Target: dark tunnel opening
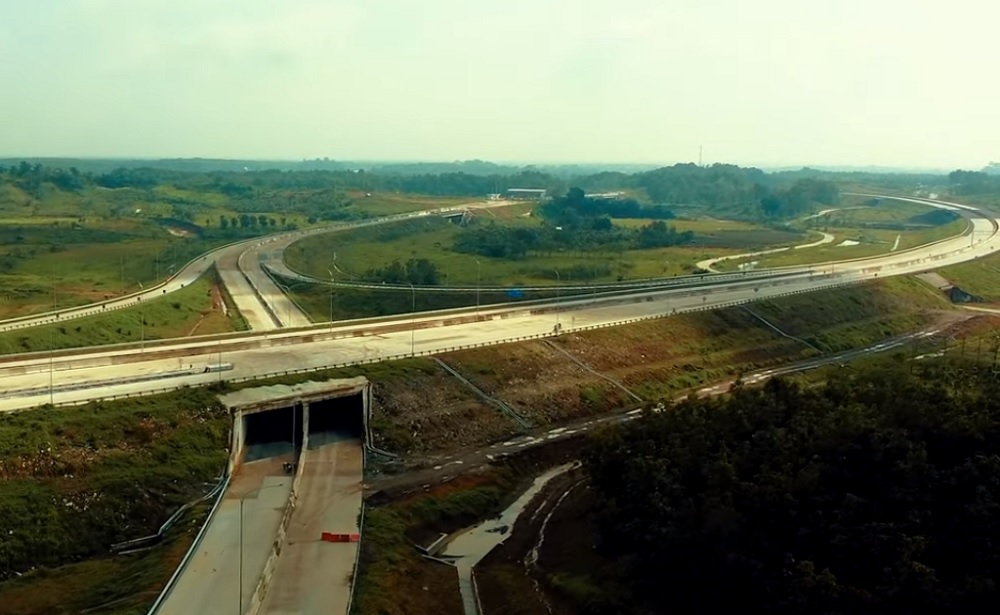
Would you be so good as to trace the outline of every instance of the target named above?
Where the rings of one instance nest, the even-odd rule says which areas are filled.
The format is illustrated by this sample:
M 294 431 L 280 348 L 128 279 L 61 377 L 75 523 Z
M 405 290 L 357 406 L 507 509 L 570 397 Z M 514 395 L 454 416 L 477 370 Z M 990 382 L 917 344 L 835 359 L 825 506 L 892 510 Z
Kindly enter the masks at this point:
M 303 409 L 301 405 L 248 414 L 244 414 L 244 439 L 245 461 L 249 461 L 286 454 L 295 454 L 302 444 Z
M 363 440 L 365 431 L 364 400 L 361 394 L 337 397 L 310 403 L 309 438 L 310 446 L 324 444 L 331 440 L 347 438 Z

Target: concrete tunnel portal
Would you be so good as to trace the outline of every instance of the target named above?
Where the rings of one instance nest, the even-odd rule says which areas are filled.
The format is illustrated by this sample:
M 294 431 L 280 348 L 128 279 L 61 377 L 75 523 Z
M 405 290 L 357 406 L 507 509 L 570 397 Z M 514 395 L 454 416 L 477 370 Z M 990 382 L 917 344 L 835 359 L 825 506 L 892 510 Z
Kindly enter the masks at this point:
M 369 414 L 370 385 L 364 377 L 316 382 L 311 381 L 295 385 L 276 385 L 250 388 L 220 396 L 220 400 L 227 406 L 233 417 L 232 449 L 230 461 L 230 472 L 243 463 L 273 457 L 287 456 L 289 460 L 297 459 L 303 447 L 312 448 L 347 438 L 364 443 L 367 439 Z

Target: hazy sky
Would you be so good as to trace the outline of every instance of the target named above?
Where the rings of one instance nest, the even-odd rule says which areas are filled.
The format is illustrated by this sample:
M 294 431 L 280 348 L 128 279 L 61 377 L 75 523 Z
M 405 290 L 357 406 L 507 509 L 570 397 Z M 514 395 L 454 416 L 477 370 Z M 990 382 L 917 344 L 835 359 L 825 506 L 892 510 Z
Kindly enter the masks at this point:
M 995 35 L 1000 9 L 988 0 L 0 0 L 0 156 L 93 156 L 387 159 L 669 163 L 696 160 L 702 144 L 705 160 L 753 164 L 862 164 L 977 168 L 1000 157 L 1000 46 Z

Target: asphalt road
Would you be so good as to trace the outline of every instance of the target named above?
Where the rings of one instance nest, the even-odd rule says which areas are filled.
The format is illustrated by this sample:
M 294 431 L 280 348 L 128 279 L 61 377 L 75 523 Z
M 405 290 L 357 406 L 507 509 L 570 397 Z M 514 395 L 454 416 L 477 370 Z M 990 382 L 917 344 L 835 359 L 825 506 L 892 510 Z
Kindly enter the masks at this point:
M 159 390 L 168 387 L 209 384 L 221 378 L 245 378 L 288 370 L 315 369 L 330 365 L 405 356 L 413 352 L 436 352 L 472 344 L 488 344 L 520 337 L 552 334 L 557 322 L 565 332 L 584 327 L 609 325 L 632 319 L 655 317 L 666 313 L 708 308 L 729 302 L 769 297 L 828 286 L 863 277 L 845 274 L 832 278 L 804 275 L 781 282 L 772 281 L 713 288 L 708 291 L 665 291 L 613 305 L 595 304 L 587 298 L 564 302 L 558 309 L 539 314 L 525 310 L 484 313 L 479 321 L 429 327 L 416 330 L 360 327 L 368 333 L 329 339 L 336 329 L 310 334 L 316 341 L 304 343 L 277 344 L 281 338 L 294 342 L 299 334 L 275 332 L 270 339 L 257 338 L 252 349 L 222 354 L 221 360 L 233 365 L 233 370 L 220 373 L 189 373 L 172 378 L 121 384 L 120 379 L 128 376 L 143 377 L 160 372 L 180 372 L 189 365 L 206 366 L 220 361 L 214 349 L 218 344 L 193 341 L 170 345 L 172 351 L 188 354 L 184 357 L 143 359 L 152 352 L 127 351 L 137 362 L 123 362 L 124 351 L 101 351 L 56 359 L 50 364 L 47 359 L 27 359 L 0 365 L 0 389 L 11 391 L 25 389 L 34 390 L 32 394 L 0 399 L 0 411 L 27 408 L 50 402 L 49 383 L 54 403 L 79 402 L 97 398 Z

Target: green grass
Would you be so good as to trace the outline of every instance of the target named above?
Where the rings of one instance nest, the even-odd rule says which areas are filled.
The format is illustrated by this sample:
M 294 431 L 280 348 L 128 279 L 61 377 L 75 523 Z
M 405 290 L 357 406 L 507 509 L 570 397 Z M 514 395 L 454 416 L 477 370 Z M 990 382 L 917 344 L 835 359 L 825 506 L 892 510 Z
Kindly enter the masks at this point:
M 200 504 L 182 517 L 174 527 L 169 530 L 163 542 L 153 549 L 132 555 L 100 557 L 53 568 L 43 568 L 6 582 L 0 582 L 0 599 L 5 615 L 49 615 L 87 612 L 91 615 L 144 615 L 180 562 L 208 512 L 209 504 Z
M 934 310 L 944 310 L 952 307 L 942 293 L 914 277 L 893 277 L 839 289 L 802 294 L 778 299 L 755 302 L 749 308 L 778 326 L 787 333 L 804 339 L 825 352 L 833 352 L 866 346 L 885 338 L 917 330 L 929 323 Z
M 353 191 L 348 193 L 348 197 L 352 200 L 352 205 L 347 209 L 373 216 L 385 216 L 402 213 L 462 205 L 473 203 L 481 203 L 485 200 L 472 197 L 432 197 L 417 195 L 376 192 L 367 197 L 365 192 Z
M 460 612 L 458 578 L 453 568 L 423 560 L 412 544 L 413 539 L 422 545 L 439 532 L 450 533 L 489 515 L 499 512 L 517 485 L 505 472 L 495 471 L 485 475 L 459 477 L 451 484 L 440 485 L 423 494 L 384 506 L 370 509 L 366 515 L 352 615 L 401 615 L 409 613 L 445 613 Z
M 950 282 L 965 291 L 990 301 L 1000 301 L 1000 254 L 995 254 L 987 257 L 935 270 L 935 272 L 942 276 Z
M 86 233 L 81 242 L 71 244 L 64 238 L 74 236 L 76 231 L 65 228 L 43 227 L 39 230 L 22 227 L 26 240 L 22 243 L 8 243 L 0 249 L 0 266 L 4 269 L 0 276 L 0 319 L 65 307 L 82 305 L 113 297 L 155 284 L 196 256 L 227 242 L 164 237 L 162 229 L 153 231 L 150 238 L 136 238 L 132 232 L 96 229 L 94 233 Z M 0 223 L 0 231 L 12 228 Z
M 361 276 L 368 270 L 399 260 L 404 262 L 412 258 L 426 258 L 438 265 L 443 285 L 497 285 L 512 286 L 550 284 L 573 281 L 572 271 L 585 269 L 598 272 L 592 281 L 611 281 L 687 274 L 693 272 L 693 264 L 705 258 L 736 253 L 751 248 L 802 242 L 802 235 L 743 224 L 696 221 L 677 221 L 677 225 L 704 229 L 696 239 L 697 245 L 644 250 L 612 251 L 586 251 L 569 250 L 548 254 L 532 254 L 521 260 L 496 259 L 459 253 L 450 249 L 457 235 L 463 232 L 463 228 L 439 218 L 433 218 L 338 233 L 333 241 L 329 236 L 308 237 L 291 245 L 284 254 L 291 268 L 327 279 L 335 255 L 338 267 L 351 276 Z M 540 223 L 536 218 L 515 217 L 503 220 L 508 225 L 536 225 Z M 628 220 L 625 225 L 634 225 L 641 221 Z
M 0 514 L 5 530 L 0 538 L 0 572 L 5 576 L 35 567 L 53 567 L 107 554 L 109 544 L 153 533 L 177 506 L 205 492 L 205 484 L 216 480 L 227 458 L 229 418 L 208 389 L 185 389 L 167 394 L 90 404 L 69 408 L 45 408 L 0 416 Z
M 0 333 L 0 354 L 7 354 L 140 341 L 184 337 L 194 334 L 204 335 L 245 329 L 246 325 L 234 310 L 227 318 L 214 304 L 213 291 L 214 284 L 212 275 L 205 275 L 189 286 L 163 297 L 145 301 L 142 305 L 110 311 L 102 314 L 69 320 L 63 323 L 45 325 Z
M 896 251 L 909 249 L 958 235 L 966 230 L 968 224 L 963 218 L 940 226 L 902 231 L 884 229 L 819 227 L 834 235 L 834 242 L 812 248 L 794 249 L 774 254 L 745 259 L 759 262 L 757 268 L 812 264 L 883 255 L 891 252 L 898 236 L 899 244 Z M 733 271 L 741 261 L 734 260 L 721 263 L 721 269 Z M 847 239 L 861 242 L 856 246 L 841 246 L 840 243 Z

